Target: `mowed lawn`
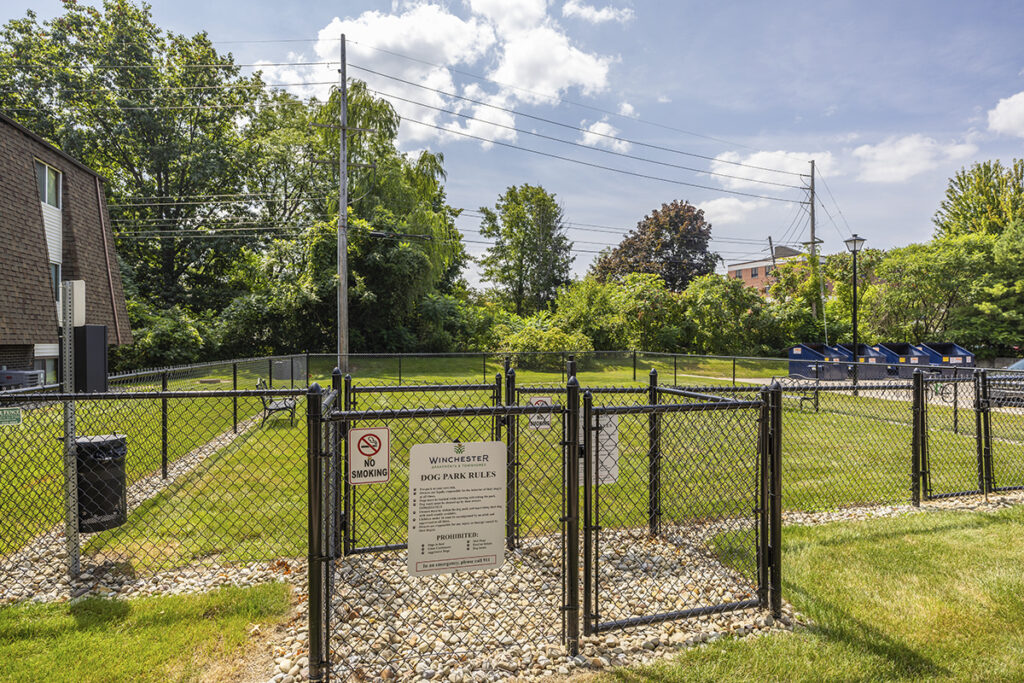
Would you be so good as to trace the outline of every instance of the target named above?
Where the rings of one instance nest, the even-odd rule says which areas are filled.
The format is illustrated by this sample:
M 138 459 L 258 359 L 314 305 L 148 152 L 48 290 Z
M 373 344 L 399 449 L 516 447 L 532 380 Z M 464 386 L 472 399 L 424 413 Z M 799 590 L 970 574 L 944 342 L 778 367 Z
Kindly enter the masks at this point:
M 255 625 L 266 632 L 285 619 L 290 609 L 290 588 L 281 582 L 248 588 L 224 588 L 206 594 L 118 600 L 88 599 L 72 604 L 26 605 L 0 609 L 0 681 L 18 683 L 45 681 L 56 683 L 152 683 L 236 680 L 245 672 L 236 670 L 235 661 L 254 653 L 254 647 L 246 644 Z
M 913 680 L 1024 681 L 1024 545 L 1024 507 L 992 513 L 947 512 L 784 530 L 783 581 L 785 598 L 814 623 L 791 634 L 714 643 L 655 666 L 618 671 L 605 677 L 628 681 L 908 681 Z

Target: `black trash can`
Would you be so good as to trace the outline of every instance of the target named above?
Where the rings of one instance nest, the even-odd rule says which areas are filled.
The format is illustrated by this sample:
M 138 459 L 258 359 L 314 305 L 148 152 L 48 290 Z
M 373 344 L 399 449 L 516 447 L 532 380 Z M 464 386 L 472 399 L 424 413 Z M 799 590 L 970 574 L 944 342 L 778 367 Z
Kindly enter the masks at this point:
M 107 530 L 124 524 L 127 516 L 125 462 L 126 458 L 126 435 L 108 435 L 86 436 L 76 438 L 78 498 L 78 531 L 85 533 Z

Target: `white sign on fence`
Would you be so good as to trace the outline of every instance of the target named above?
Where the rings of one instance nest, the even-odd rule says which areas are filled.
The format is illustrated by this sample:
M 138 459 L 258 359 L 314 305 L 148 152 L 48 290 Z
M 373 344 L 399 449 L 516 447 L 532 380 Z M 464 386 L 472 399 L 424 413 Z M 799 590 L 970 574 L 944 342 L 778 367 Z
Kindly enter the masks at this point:
M 529 414 L 528 419 L 528 427 L 531 429 L 550 429 L 551 425 L 551 412 Z M 535 396 L 528 402 L 533 406 L 553 406 L 553 399 L 549 396 Z
M 354 485 L 385 483 L 390 480 L 390 432 L 388 427 L 376 427 L 372 428 L 354 428 L 349 431 L 348 466 L 348 482 Z
M 410 449 L 409 462 L 408 550 L 408 572 L 412 577 L 501 567 L 504 563 L 506 480 L 506 448 L 503 442 L 475 442 L 469 443 L 416 444 Z
M 619 416 L 614 414 L 599 417 L 599 430 L 593 433 L 596 472 L 593 480 L 595 484 L 611 484 L 617 481 L 619 474 L 619 437 L 618 432 Z M 581 458 L 579 468 L 579 485 L 584 486 L 584 463 Z M 580 424 L 580 453 L 583 454 L 584 432 L 584 425 L 581 419 Z

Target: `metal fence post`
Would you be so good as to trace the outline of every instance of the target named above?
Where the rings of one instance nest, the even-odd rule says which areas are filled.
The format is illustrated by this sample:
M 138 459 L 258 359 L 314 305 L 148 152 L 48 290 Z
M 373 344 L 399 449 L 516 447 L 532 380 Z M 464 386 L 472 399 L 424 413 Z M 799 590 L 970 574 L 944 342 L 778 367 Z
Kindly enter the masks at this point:
M 570 376 L 567 383 L 567 453 L 565 478 L 566 494 L 565 540 L 566 550 L 566 603 L 563 608 L 566 615 L 566 646 L 571 657 L 579 654 L 579 480 L 580 446 L 579 442 L 580 408 L 579 384 L 575 376 Z
M 307 351 L 305 354 L 305 385 L 307 388 L 310 386 L 311 368 L 311 354 Z
M 771 542 L 769 493 L 771 484 L 770 432 L 772 415 L 771 408 L 771 390 L 766 387 L 759 391 L 761 403 L 758 425 L 759 480 L 758 487 L 758 541 L 757 554 L 758 576 L 758 599 L 761 606 L 766 609 L 769 604 L 768 598 L 769 590 L 771 558 L 770 549 Z
M 954 398 L 953 402 L 954 410 L 953 429 L 955 434 L 959 434 L 959 399 L 959 368 L 955 368 L 954 371 L 953 394 Z
M 924 441 L 923 436 L 926 426 L 924 416 L 924 375 L 919 369 L 914 371 L 913 378 L 912 401 L 912 427 L 911 498 L 913 505 L 919 507 L 921 502 L 921 483 Z
M 268 388 L 273 389 L 273 359 L 268 357 Z
M 660 533 L 661 501 L 661 463 L 660 440 L 660 415 L 653 410 L 648 417 L 649 461 L 649 508 L 648 512 L 650 533 L 653 537 Z M 653 406 L 659 404 L 658 385 L 658 374 L 656 369 L 651 369 L 649 376 L 649 404 Z
M 161 442 L 161 470 L 163 479 L 168 478 L 168 400 L 165 395 L 161 400 L 162 421 Z M 168 374 L 166 371 L 161 373 L 161 388 L 162 392 L 168 392 Z
M 637 351 L 633 350 L 632 354 L 633 372 L 633 382 L 637 381 Z
M 569 378 L 575 378 L 577 373 L 577 369 L 575 357 L 574 355 L 569 355 L 566 363 L 564 367 L 565 375 Z
M 344 451 L 343 496 L 343 556 L 349 555 L 352 551 L 354 545 L 355 507 L 353 488 L 350 484 L 348 475 L 349 465 L 349 445 L 348 433 L 352 426 L 346 420 L 343 424 L 343 440 L 342 447 Z M 352 375 L 346 374 L 343 380 L 344 385 L 343 394 L 343 408 L 346 413 L 354 409 L 354 397 L 352 389 Z M 340 368 L 335 369 L 340 373 Z
M 483 372 L 482 376 L 485 383 L 487 380 L 487 355 L 485 351 L 482 355 Z
M 503 398 L 502 385 L 502 377 L 501 373 L 495 373 L 491 402 L 493 407 L 501 407 Z M 504 419 L 504 415 L 495 414 L 492 419 L 492 436 L 494 441 L 502 441 L 502 428 Z
M 233 429 L 234 433 L 238 433 L 238 400 L 237 396 L 233 396 L 232 400 L 233 404 Z M 232 374 L 233 390 L 238 391 L 238 366 L 237 362 L 232 362 Z
M 506 508 L 506 541 L 508 549 L 512 550 L 518 546 L 518 423 L 516 417 L 506 414 Z M 515 385 L 516 374 L 514 369 L 509 368 L 506 373 L 505 394 L 505 406 L 511 406 L 517 404 Z
M 591 391 L 586 391 L 583 398 L 583 469 L 584 473 L 583 488 L 583 560 L 584 564 L 583 605 L 583 636 L 593 635 L 594 622 L 597 618 L 595 601 L 594 578 L 594 562 L 593 535 L 596 531 L 595 508 L 593 499 L 594 491 L 594 475 L 595 471 L 593 419 L 593 399 Z
M 402 382 L 402 357 L 400 354 L 398 357 L 398 385 L 401 386 Z
M 308 546 L 308 616 L 309 638 L 309 681 L 323 681 L 322 627 L 324 618 L 323 606 L 322 491 L 321 462 L 321 427 L 322 391 L 319 384 L 314 383 L 307 392 L 308 490 L 307 506 Z
M 736 386 L 736 359 L 734 356 L 732 359 L 732 386 Z
M 347 441 L 347 423 L 334 421 L 332 425 L 331 440 L 332 472 L 333 476 L 331 493 L 332 509 L 332 520 L 336 520 L 332 527 L 332 557 L 337 558 L 343 554 L 343 539 L 346 527 L 346 522 L 342 505 L 342 486 L 339 479 L 347 479 L 347 463 L 343 457 L 342 443 Z M 341 404 L 344 389 L 342 372 L 336 366 L 331 374 L 332 390 L 335 394 L 334 405 L 336 411 Z
M 79 518 L 78 483 L 76 432 L 76 406 L 74 400 L 63 402 L 64 446 L 63 450 L 65 483 L 65 545 L 69 577 L 73 579 L 78 577 L 81 572 L 80 557 L 81 553 L 78 522 Z M 61 366 L 63 391 L 68 394 L 74 393 L 74 372 L 75 366 L 73 336 L 73 290 L 71 281 L 61 283 L 62 291 L 61 301 L 62 311 Z
M 990 391 L 987 370 L 982 369 L 980 378 L 981 394 L 980 402 L 982 423 L 983 441 L 981 471 L 983 478 L 981 489 L 986 496 L 993 491 L 995 487 L 992 458 L 991 423 Z
M 771 388 L 771 420 L 770 433 L 771 459 L 770 533 L 771 563 L 771 579 L 769 589 L 769 599 L 772 613 L 775 618 L 781 617 L 782 596 L 781 561 L 782 526 L 782 480 L 781 476 L 782 462 L 782 404 L 783 398 L 781 385 L 776 381 Z
M 289 365 L 290 387 L 292 389 L 294 389 L 295 362 L 294 356 L 289 356 Z
M 678 382 L 677 363 L 678 356 L 674 354 L 673 357 L 673 386 L 678 386 Z

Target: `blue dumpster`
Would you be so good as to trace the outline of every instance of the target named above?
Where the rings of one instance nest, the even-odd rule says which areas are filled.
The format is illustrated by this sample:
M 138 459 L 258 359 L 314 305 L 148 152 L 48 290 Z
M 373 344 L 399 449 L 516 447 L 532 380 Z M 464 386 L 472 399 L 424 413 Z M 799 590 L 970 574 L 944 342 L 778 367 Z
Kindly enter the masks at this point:
M 929 365 L 938 366 L 937 370 L 944 376 L 953 376 L 960 368 L 973 368 L 975 364 L 974 354 L 954 343 L 944 343 L 930 342 L 919 344 L 916 348 L 926 354 L 929 358 Z
M 888 373 L 885 356 L 866 344 L 857 344 L 857 379 L 862 380 L 874 380 L 885 379 Z M 849 360 L 853 361 L 853 346 L 849 344 L 841 344 L 837 347 L 847 352 Z
M 848 365 L 834 362 L 841 360 L 840 355 L 834 347 L 819 343 L 797 344 L 789 349 L 789 377 L 798 378 L 824 380 L 839 380 L 847 378 Z
M 881 343 L 872 348 L 881 353 L 889 364 L 889 373 L 897 375 L 901 378 L 912 378 L 914 372 L 918 366 L 926 366 L 929 362 L 928 355 L 908 343 Z

